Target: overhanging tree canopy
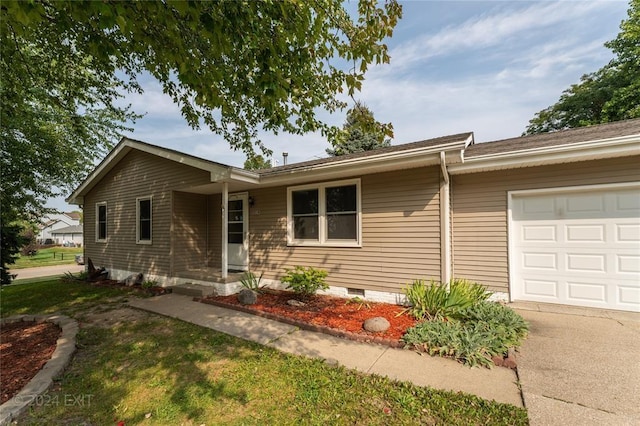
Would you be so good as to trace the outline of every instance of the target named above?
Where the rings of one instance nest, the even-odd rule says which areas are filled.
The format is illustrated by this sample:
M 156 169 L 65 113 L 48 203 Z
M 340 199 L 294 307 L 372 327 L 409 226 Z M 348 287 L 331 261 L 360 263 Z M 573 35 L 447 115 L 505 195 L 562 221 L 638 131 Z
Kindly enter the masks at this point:
M 402 10 L 395 0 L 389 0 L 381 7 L 376 0 L 359 0 L 355 18 L 349 15 L 342 0 L 211 1 L 44 1 L 5 1 L 0 4 L 0 101 L 2 186 L 0 197 L 3 224 L 41 212 L 47 197 L 57 195 L 54 186 L 71 187 L 79 181 L 136 115 L 127 108 L 118 106 L 116 99 L 126 91 L 141 91 L 137 78 L 144 70 L 158 80 L 164 91 L 178 104 L 185 119 L 194 129 L 204 125 L 224 136 L 233 148 L 252 153 L 255 145 L 269 152 L 256 138 L 258 130 L 299 134 L 316 130 L 329 137 L 337 131 L 315 117 L 319 108 L 332 112 L 346 105 L 337 97 L 344 89 L 349 95 L 360 89 L 366 71 L 370 65 L 390 61 L 384 39 L 391 36 Z

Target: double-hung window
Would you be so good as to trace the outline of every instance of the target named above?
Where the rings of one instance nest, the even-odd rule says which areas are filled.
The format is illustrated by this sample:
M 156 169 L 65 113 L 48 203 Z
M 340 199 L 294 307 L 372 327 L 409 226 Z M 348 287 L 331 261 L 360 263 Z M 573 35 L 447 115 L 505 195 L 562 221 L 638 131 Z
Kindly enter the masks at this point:
M 106 242 L 107 238 L 107 202 L 100 202 L 96 204 L 96 242 Z
M 136 199 L 137 208 L 136 209 L 136 233 L 137 243 L 142 244 L 151 244 L 152 240 L 152 197 L 141 197 Z
M 288 188 L 288 245 L 295 245 L 361 246 L 361 240 L 360 179 L 301 186 Z

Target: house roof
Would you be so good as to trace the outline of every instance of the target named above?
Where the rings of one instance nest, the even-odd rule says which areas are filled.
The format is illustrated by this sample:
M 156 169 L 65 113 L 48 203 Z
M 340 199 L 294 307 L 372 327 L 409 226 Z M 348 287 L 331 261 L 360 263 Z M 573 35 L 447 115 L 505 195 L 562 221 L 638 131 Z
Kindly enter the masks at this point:
M 69 203 L 82 204 L 85 195 L 123 158 L 132 150 L 138 150 L 210 172 L 211 183 L 192 188 L 193 192 L 206 193 L 220 192 L 224 181 L 233 184 L 233 190 L 244 190 L 258 186 L 262 187 L 316 181 L 391 170 L 414 168 L 429 165 L 446 164 L 445 173 L 455 174 L 523 167 L 621 156 L 640 155 L 640 118 L 624 121 L 568 130 L 481 143 L 474 143 L 473 133 L 469 132 L 387 147 L 370 151 L 320 159 L 254 171 L 250 171 L 204 159 L 170 149 L 127 138 L 123 138 L 97 167 L 67 199 Z
M 465 162 L 461 164 L 452 165 L 449 169 L 450 173 L 454 174 L 518 168 L 543 165 L 619 157 L 634 155 L 640 155 L 640 119 L 628 120 L 560 131 L 475 144 L 464 151 Z
M 312 168 L 316 166 L 362 159 L 383 155 L 406 152 L 428 148 L 435 148 L 439 152 L 446 148 L 451 147 L 462 149 L 473 143 L 473 132 L 468 132 L 420 141 L 398 145 L 394 145 L 374 150 L 355 153 L 325 158 L 264 169 L 258 170 L 258 173 L 262 176 L 268 176 L 301 169 L 304 170 Z
M 65 212 L 64 214 L 70 218 L 74 220 L 79 220 L 81 219 L 81 215 L 79 212 L 75 212 L 76 211 L 72 212 Z
M 635 119 L 552 132 L 506 139 L 483 143 L 477 143 L 465 150 L 465 158 L 469 158 L 492 154 L 498 154 L 528 150 L 534 148 L 547 148 L 601 140 L 605 140 L 627 135 L 640 134 L 640 119 Z
M 65 201 L 74 204 L 83 204 L 85 195 L 132 150 L 142 151 L 156 156 L 204 170 L 209 172 L 212 182 L 231 180 L 253 182 L 258 183 L 258 176 L 255 172 L 249 171 L 187 154 L 176 150 L 161 147 L 129 138 L 123 137 L 120 141 L 109 153 L 105 158 Z
M 74 225 L 66 227 L 55 230 L 52 231 L 51 234 L 82 234 L 83 232 L 83 226 L 81 225 Z

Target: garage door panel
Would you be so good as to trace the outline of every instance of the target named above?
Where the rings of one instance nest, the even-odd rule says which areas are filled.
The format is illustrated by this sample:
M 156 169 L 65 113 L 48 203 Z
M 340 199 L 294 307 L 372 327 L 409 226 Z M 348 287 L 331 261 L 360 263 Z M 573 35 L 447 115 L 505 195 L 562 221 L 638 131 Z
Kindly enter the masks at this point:
M 640 224 L 615 224 L 616 231 L 617 241 L 622 242 L 627 242 L 636 243 L 640 242 Z
M 580 195 L 564 198 L 566 201 L 566 212 L 570 214 L 581 213 L 603 213 L 605 210 L 605 203 L 604 194 L 600 194 L 598 195 Z
M 633 214 L 637 214 L 638 211 L 640 211 L 640 194 L 636 191 L 625 191 L 615 194 L 615 202 L 616 210 L 623 212 L 630 212 Z
M 629 308 L 629 310 L 637 310 L 638 305 L 640 305 L 640 288 L 636 287 L 628 286 L 620 286 L 618 289 L 618 303 Z
M 557 255 L 554 253 L 548 253 L 530 252 L 528 253 L 523 253 L 522 260 L 522 267 L 526 269 L 544 269 L 552 271 L 557 271 Z
M 606 283 L 591 283 L 576 281 L 567 281 L 567 287 L 568 291 L 567 300 L 571 302 L 598 302 L 607 303 L 607 295 L 608 287 Z
M 512 263 L 510 267 L 512 297 L 516 300 L 526 300 L 636 311 L 640 312 L 640 183 L 632 188 L 604 188 L 560 191 L 554 194 L 540 195 L 522 193 L 512 196 L 511 202 L 510 245 Z
M 557 237 L 556 226 L 542 225 L 544 226 L 536 225 L 523 225 L 522 230 L 522 242 L 557 242 Z
M 640 255 L 618 255 L 616 265 L 617 263 L 617 270 L 616 272 L 624 274 L 635 274 L 640 276 Z
M 558 282 L 554 280 L 527 279 L 523 281 L 524 287 L 524 294 L 536 300 L 541 301 L 547 300 L 548 301 L 558 298 Z
M 574 225 L 566 225 L 565 230 L 566 242 L 588 242 L 605 243 L 605 226 L 602 224 L 576 224 Z

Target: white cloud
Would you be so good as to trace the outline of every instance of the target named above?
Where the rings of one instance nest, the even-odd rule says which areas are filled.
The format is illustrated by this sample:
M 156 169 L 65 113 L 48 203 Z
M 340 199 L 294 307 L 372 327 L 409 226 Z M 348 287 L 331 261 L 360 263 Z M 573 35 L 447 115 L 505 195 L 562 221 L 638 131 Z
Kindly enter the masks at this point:
M 508 5 L 508 10 L 495 13 L 485 13 L 467 20 L 459 25 L 449 26 L 434 34 L 427 33 L 411 40 L 391 50 L 392 66 L 383 68 L 383 73 L 388 74 L 407 69 L 418 63 L 437 56 L 453 54 L 468 51 L 472 52 L 492 46 L 501 48 L 508 45 L 511 38 L 529 36 L 533 33 L 559 25 L 564 22 L 573 22 L 590 13 L 595 9 L 607 7 L 603 2 L 539 2 L 525 9 L 512 7 L 513 3 L 503 2 Z

